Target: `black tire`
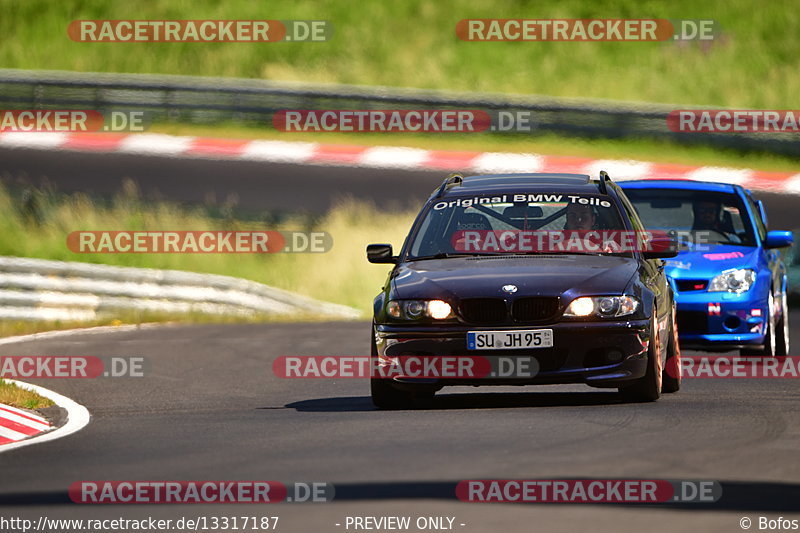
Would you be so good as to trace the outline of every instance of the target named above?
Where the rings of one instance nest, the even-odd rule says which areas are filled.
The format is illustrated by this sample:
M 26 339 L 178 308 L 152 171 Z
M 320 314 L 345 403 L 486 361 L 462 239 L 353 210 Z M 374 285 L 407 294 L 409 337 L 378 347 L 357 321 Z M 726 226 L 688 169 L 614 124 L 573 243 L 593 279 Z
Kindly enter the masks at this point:
M 647 357 L 647 369 L 645 375 L 631 384 L 619 388 L 619 393 L 624 402 L 631 403 L 653 402 L 659 399 L 662 386 L 662 370 L 659 358 L 659 342 L 657 334 L 655 311 L 655 304 L 653 310 L 654 316 L 650 328 L 650 339 Z
M 380 409 L 389 410 L 406 409 L 413 408 L 415 404 L 413 393 L 395 388 L 391 383 L 391 379 L 371 378 L 371 396 L 373 404 Z
M 776 324 L 776 334 L 775 355 L 781 357 L 789 355 L 790 345 L 789 311 L 787 295 L 785 289 L 783 290 L 781 301 L 781 318 Z
M 680 390 L 682 381 L 681 368 L 680 349 L 677 326 L 675 319 L 675 309 L 673 311 L 670 328 L 668 333 L 669 337 L 666 349 L 666 353 L 664 367 L 662 371 L 662 382 L 661 393 L 673 393 Z
M 392 385 L 392 380 L 387 378 L 371 378 L 370 383 L 371 398 L 374 405 L 380 409 L 389 410 L 409 409 L 421 406 L 428 406 L 432 401 L 436 391 L 423 390 L 417 391 L 401 390 Z M 378 357 L 377 348 L 375 343 L 374 328 L 373 324 L 371 335 L 371 357 Z
M 765 334 L 763 347 L 757 348 L 741 348 L 739 353 L 743 356 L 753 356 L 774 357 L 776 354 L 776 325 L 774 307 L 774 298 L 772 292 L 770 292 L 768 301 L 767 320 L 767 329 Z

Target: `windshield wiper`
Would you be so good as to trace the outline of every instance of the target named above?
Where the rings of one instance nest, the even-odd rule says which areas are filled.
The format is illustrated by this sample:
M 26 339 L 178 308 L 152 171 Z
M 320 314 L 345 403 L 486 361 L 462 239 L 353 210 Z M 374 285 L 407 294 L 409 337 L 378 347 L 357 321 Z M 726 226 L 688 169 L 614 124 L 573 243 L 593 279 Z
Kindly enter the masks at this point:
M 726 241 L 716 241 L 718 242 L 710 243 L 706 243 L 708 244 L 729 245 L 748 247 L 754 247 L 753 245 L 740 242 Z

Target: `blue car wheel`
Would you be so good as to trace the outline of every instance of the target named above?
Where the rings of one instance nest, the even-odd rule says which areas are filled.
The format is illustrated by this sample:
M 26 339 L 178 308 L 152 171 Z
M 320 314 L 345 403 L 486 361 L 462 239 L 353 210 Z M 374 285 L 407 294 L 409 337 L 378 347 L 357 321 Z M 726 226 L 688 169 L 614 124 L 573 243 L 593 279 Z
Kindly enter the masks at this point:
M 789 310 L 788 303 L 788 298 L 785 290 L 784 290 L 781 297 L 780 310 L 781 312 L 779 321 L 777 322 L 776 331 L 776 356 L 788 356 L 790 348 Z

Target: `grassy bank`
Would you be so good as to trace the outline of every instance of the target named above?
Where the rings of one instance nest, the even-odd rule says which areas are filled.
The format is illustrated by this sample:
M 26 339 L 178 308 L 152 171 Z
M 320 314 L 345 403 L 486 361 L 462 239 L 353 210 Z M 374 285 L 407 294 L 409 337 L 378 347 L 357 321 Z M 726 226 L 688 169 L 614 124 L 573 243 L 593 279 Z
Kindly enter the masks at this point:
M 4 37 L 0 50 L 0 65 L 9 68 L 183 74 L 468 90 L 740 107 L 793 108 L 800 88 L 796 57 L 800 44 L 800 12 L 794 2 L 783 0 L 766 3 L 755 0 L 712 0 L 700 3 L 689 0 L 668 2 L 613 0 L 592 3 L 579 0 L 543 0 L 533 3 L 518 0 L 458 0 L 354 3 L 342 0 L 321 3 L 309 0 L 278 4 L 232 0 L 223 3 L 212 0 L 121 3 L 102 0 L 67 0 L 63 2 L 0 0 L 0 31 Z M 75 43 L 67 37 L 67 25 L 74 19 L 328 19 L 334 26 L 333 40 L 321 43 Z M 455 24 L 464 18 L 631 18 L 714 19 L 723 32 L 715 41 L 613 42 L 463 42 L 456 37 Z
M 17 256 L 127 266 L 185 270 L 233 276 L 252 280 L 324 300 L 348 305 L 369 312 L 373 296 L 378 293 L 389 267 L 366 263 L 365 246 L 372 242 L 390 242 L 399 247 L 413 220 L 413 213 L 386 213 L 368 204 L 345 201 L 319 220 L 297 217 L 274 220 L 267 214 L 239 217 L 234 206 L 185 207 L 165 202 L 147 203 L 140 201 L 134 185 L 130 183 L 126 190 L 110 201 L 99 202 L 84 194 L 62 195 L 44 191 L 36 191 L 36 208 L 31 210 L 19 193 L 0 189 L 0 255 Z M 76 254 L 67 249 L 66 238 L 71 231 L 86 230 L 257 230 L 324 230 L 333 236 L 334 246 L 328 253 L 262 254 Z M 138 322 L 149 317 L 139 317 Z
M 33 392 L 20 388 L 14 384 L 5 381 L 0 378 L 0 404 L 4 404 L 23 409 L 35 409 L 47 407 L 54 405 L 52 401 Z

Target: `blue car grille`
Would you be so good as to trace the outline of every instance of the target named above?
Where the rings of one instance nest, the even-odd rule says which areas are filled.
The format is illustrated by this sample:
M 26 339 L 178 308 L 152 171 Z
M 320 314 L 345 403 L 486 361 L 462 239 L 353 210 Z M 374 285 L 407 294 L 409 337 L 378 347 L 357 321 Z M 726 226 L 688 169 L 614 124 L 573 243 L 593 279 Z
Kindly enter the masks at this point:
M 697 279 L 676 279 L 675 284 L 679 292 L 701 291 L 706 289 L 708 282 L 707 280 Z

